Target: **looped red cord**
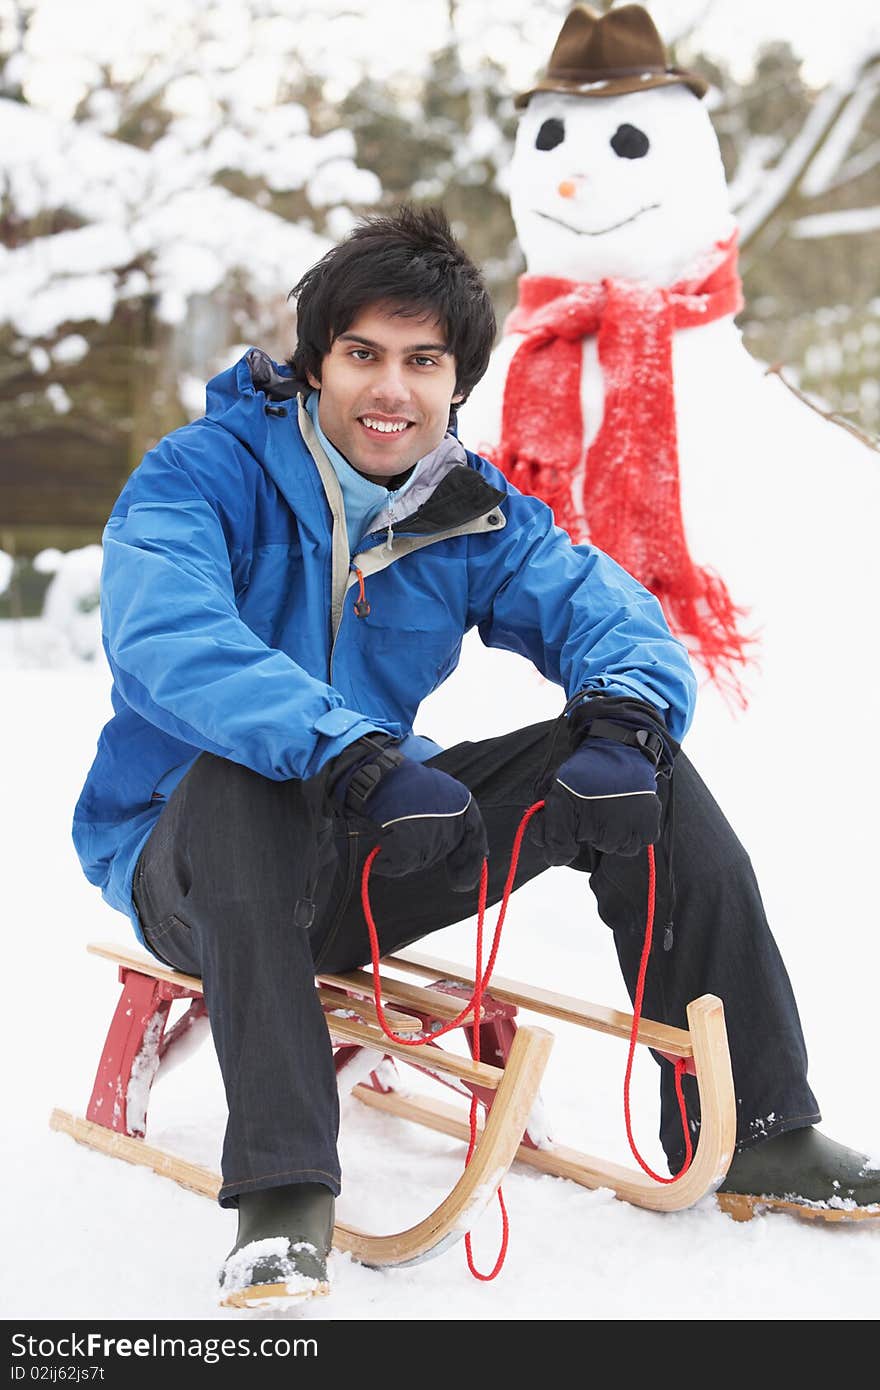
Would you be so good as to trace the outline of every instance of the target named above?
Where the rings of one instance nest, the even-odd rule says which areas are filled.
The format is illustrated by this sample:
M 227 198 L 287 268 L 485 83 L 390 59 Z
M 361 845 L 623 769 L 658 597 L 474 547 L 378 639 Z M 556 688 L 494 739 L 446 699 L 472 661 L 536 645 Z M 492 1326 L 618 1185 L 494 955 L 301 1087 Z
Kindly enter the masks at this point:
M 473 1010 L 473 1059 L 480 1062 L 480 1018 L 483 994 L 487 989 L 495 963 L 525 831 L 530 820 L 545 804 L 542 799 L 528 807 L 520 821 L 514 840 L 509 868 L 503 891 L 489 959 L 484 973 L 482 967 L 483 933 L 488 884 L 488 865 L 484 858 L 480 878 L 476 938 L 475 982 L 473 994 L 456 1017 L 427 1037 L 414 1039 L 396 1035 L 388 1025 L 381 998 L 380 954 L 377 930 L 369 898 L 369 877 L 373 862 L 382 850 L 377 844 L 367 857 L 362 873 L 361 898 L 370 941 L 376 1013 L 386 1037 L 402 1045 L 416 1047 L 428 1045 L 461 1025 Z M 688 1130 L 681 1079 L 686 1067 L 685 1059 L 676 1059 L 675 1082 L 685 1140 L 686 1154 L 682 1169 L 672 1177 L 659 1176 L 643 1160 L 637 1150 L 631 1129 L 629 1092 L 633 1059 L 637 1041 L 646 973 L 653 933 L 656 876 L 653 846 L 648 846 L 648 901 L 646 931 L 637 985 L 624 1086 L 624 1106 L 627 1136 L 634 1156 L 644 1171 L 658 1182 L 669 1183 L 676 1181 L 687 1171 L 692 1159 L 692 1147 Z M 470 1231 L 465 1237 L 468 1268 L 474 1277 L 483 1281 L 493 1280 L 502 1268 L 508 1247 L 509 1221 L 500 1185 L 497 1194 L 502 1216 L 501 1248 L 493 1269 L 486 1275 L 474 1266 Z M 469 1166 L 477 1141 L 477 1096 L 472 1094 L 469 1113 L 470 1139 L 464 1166 Z
M 671 1177 L 657 1174 L 643 1159 L 639 1153 L 632 1134 L 630 1111 L 630 1082 L 641 1014 L 647 968 L 652 942 L 655 910 L 656 878 L 654 849 L 651 844 L 647 847 L 648 861 L 648 898 L 645 935 L 633 1008 L 633 1018 L 624 1085 L 624 1107 L 627 1137 L 634 1157 L 642 1169 L 657 1182 L 669 1185 L 680 1179 L 687 1171 L 692 1161 L 693 1153 L 688 1125 L 682 1083 L 687 1064 L 683 1058 L 677 1058 L 674 1065 L 675 1073 L 675 1088 L 678 1101 L 685 1146 L 685 1156 L 683 1164 L 679 1171 Z
M 476 939 L 475 985 L 472 996 L 457 1016 L 428 1037 L 415 1039 L 398 1036 L 388 1026 L 381 999 L 380 956 L 377 930 L 369 899 L 369 876 L 373 861 L 382 850 L 378 844 L 368 855 L 362 872 L 361 891 L 362 904 L 370 941 L 374 988 L 374 1001 L 380 1024 L 386 1036 L 403 1045 L 417 1047 L 429 1044 L 462 1024 L 467 1015 L 473 1010 L 473 1059 L 480 1062 L 480 1019 L 483 996 L 494 968 L 509 899 L 512 889 L 524 834 L 530 819 L 545 803 L 541 800 L 527 808 L 518 826 L 511 853 L 510 865 L 504 887 L 488 963 L 484 974 L 482 966 L 483 932 L 488 884 L 488 864 L 484 858 L 480 877 Z M 502 1267 L 508 1247 L 509 1223 L 502 1190 L 499 1185 L 497 1194 L 502 1216 L 502 1237 L 499 1255 L 491 1272 L 486 1274 L 476 1269 L 473 1260 L 470 1232 L 466 1233 L 465 1242 L 469 1270 L 475 1278 L 486 1282 L 494 1279 Z M 465 1160 L 465 1168 L 470 1162 L 477 1142 L 477 1096 L 472 1094 L 469 1112 L 470 1141 Z

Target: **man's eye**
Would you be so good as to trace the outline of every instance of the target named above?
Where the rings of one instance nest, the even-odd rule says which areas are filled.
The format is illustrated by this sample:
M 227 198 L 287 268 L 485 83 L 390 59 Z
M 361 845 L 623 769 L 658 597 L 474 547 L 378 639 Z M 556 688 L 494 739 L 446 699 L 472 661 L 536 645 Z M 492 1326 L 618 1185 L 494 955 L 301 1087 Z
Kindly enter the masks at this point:
M 413 359 L 418 366 L 430 366 L 436 364 L 436 359 L 428 356 L 418 356 Z
M 372 355 L 368 349 L 360 349 L 354 348 L 351 354 L 357 360 L 365 360 L 371 357 Z

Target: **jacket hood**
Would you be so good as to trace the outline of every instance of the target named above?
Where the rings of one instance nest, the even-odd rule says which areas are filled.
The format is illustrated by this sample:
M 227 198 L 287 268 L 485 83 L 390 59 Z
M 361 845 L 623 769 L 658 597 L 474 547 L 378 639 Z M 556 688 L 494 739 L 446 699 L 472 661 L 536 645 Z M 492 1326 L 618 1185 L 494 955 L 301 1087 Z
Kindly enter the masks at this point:
M 275 401 L 296 399 L 298 392 L 293 380 L 290 368 L 285 365 L 279 366 L 262 349 L 250 348 L 243 359 L 247 362 L 254 388 L 266 395 L 269 400 Z
M 208 418 L 219 420 L 243 398 L 253 401 L 259 393 L 265 395 L 267 401 L 295 399 L 296 393 L 289 367 L 277 363 L 262 349 L 250 347 L 238 361 L 209 380 L 206 387 L 207 403 L 206 414 Z
M 296 393 L 289 368 L 273 361 L 267 353 L 257 348 L 250 348 L 238 361 L 208 381 L 206 389 L 206 417 L 229 429 L 246 443 L 252 445 L 247 419 L 258 419 L 272 403 L 295 403 Z M 271 413 L 286 413 L 285 404 L 279 404 Z

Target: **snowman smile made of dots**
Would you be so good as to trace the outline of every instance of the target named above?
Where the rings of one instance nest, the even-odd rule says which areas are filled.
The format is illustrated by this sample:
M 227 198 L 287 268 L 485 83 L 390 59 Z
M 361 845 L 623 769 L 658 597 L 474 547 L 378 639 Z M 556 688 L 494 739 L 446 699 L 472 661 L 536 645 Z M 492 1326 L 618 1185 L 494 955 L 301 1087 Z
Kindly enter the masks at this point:
M 616 275 L 666 284 L 732 229 L 726 182 L 714 134 L 702 104 L 686 88 L 669 86 L 594 100 L 557 93 L 534 94 L 520 121 L 511 169 L 510 202 L 521 246 L 531 272 L 593 281 Z M 583 238 L 598 239 L 614 234 L 605 247 L 590 248 Z

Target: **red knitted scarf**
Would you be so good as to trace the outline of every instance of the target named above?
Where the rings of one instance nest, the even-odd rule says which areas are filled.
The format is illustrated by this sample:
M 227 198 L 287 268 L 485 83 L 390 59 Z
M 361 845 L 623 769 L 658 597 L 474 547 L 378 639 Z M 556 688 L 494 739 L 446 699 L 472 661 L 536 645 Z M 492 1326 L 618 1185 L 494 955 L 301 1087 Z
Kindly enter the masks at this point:
M 527 274 L 519 279 L 519 302 L 506 320 L 505 331 L 526 334 L 512 359 L 506 379 L 500 447 L 492 451 L 495 462 L 521 491 L 538 496 L 553 508 L 556 521 L 577 541 L 585 539 L 614 558 L 660 600 L 669 624 L 703 662 L 711 678 L 746 704 L 736 671 L 746 660 L 751 639 L 738 632 L 737 619 L 744 611 L 734 606 L 723 580 L 709 569 L 696 567 L 689 554 L 681 512 L 672 358 L 673 332 L 738 312 L 743 306 L 735 235 L 718 246 L 708 273 L 665 289 L 613 278 L 595 284 Z M 583 337 L 596 334 L 604 385 L 604 418 L 587 456 L 582 509 L 573 497 L 572 480 L 584 454 L 580 387 Z

